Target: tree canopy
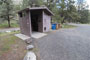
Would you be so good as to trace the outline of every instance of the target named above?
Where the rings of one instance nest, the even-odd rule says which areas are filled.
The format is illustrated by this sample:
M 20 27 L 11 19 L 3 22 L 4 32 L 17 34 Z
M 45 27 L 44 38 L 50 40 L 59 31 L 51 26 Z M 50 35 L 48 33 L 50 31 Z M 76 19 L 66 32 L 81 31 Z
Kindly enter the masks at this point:
M 89 23 L 90 22 L 89 18 L 90 14 L 88 8 L 89 7 L 87 3 L 83 0 L 76 0 L 78 1 L 74 0 L 24 0 L 20 3 L 22 4 L 17 5 L 13 4 L 13 0 L 0 0 L 0 20 L 4 20 L 3 21 L 7 20 L 10 28 L 10 22 L 14 17 L 15 19 L 15 12 L 22 9 L 29 7 L 34 7 L 32 6 L 39 7 L 43 5 L 49 8 L 54 14 L 54 16 L 52 18 L 52 22 L 64 23 L 67 22 L 73 22 L 78 23 L 76 22 L 83 23 Z
M 1 1 L 0 9 L 1 7 L 0 12 L 0 18 L 4 19 L 2 20 L 7 20 L 10 28 L 10 20 L 14 18 L 14 5 L 12 0 L 1 0 L 0 3 Z

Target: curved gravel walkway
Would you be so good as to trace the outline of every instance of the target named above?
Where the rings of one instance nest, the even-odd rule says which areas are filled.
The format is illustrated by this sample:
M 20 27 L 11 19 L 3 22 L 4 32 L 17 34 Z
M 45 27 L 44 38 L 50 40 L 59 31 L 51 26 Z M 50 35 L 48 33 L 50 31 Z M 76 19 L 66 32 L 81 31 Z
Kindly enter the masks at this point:
M 49 34 L 45 37 L 42 38 L 37 41 L 38 43 L 39 50 L 40 52 L 41 60 L 90 60 L 90 25 L 79 25 L 79 27 L 72 29 L 65 29 L 59 30 L 53 33 Z

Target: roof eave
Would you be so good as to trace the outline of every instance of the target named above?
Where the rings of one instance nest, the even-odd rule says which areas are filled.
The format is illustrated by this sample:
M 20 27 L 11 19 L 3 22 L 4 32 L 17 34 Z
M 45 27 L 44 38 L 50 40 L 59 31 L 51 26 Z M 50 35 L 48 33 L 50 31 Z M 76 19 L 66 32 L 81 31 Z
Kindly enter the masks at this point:
M 26 8 L 17 12 L 20 13 L 24 11 L 29 11 L 30 9 L 31 8 Z
M 52 12 L 46 7 L 34 7 L 30 8 L 26 8 L 24 9 L 19 11 L 18 13 L 22 13 L 21 12 L 25 11 L 29 10 L 27 11 L 32 10 L 36 10 L 40 9 L 43 10 L 43 9 L 48 11 L 52 17 L 53 16 L 54 16 L 53 12 Z

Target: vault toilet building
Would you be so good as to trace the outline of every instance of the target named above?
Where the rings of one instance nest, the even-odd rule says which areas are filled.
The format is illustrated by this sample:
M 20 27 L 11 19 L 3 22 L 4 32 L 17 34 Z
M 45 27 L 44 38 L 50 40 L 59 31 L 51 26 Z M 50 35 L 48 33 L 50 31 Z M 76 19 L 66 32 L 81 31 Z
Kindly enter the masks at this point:
M 18 12 L 19 16 L 20 27 L 21 33 L 27 35 L 27 36 L 31 36 L 31 35 L 33 31 L 40 32 L 48 32 L 50 30 L 51 26 L 51 16 L 53 16 L 53 13 L 46 7 L 34 7 L 30 8 L 27 8 L 22 10 Z

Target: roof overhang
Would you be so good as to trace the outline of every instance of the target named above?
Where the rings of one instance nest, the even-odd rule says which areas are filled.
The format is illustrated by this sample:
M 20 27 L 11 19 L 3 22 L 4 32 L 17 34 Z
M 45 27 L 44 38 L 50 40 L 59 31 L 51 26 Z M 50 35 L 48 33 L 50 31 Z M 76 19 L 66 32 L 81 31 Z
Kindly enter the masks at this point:
M 26 8 L 18 12 L 19 13 L 24 12 L 22 11 L 27 11 L 38 10 L 43 10 L 47 12 L 48 12 L 49 15 L 53 16 L 54 14 L 46 7 L 33 7 L 31 8 Z

